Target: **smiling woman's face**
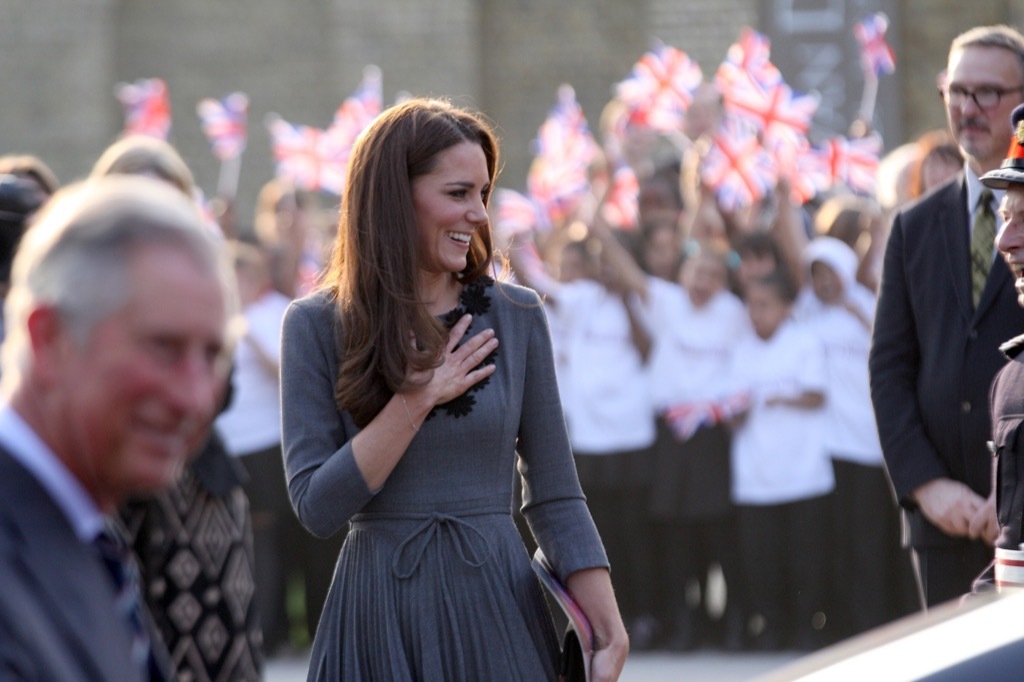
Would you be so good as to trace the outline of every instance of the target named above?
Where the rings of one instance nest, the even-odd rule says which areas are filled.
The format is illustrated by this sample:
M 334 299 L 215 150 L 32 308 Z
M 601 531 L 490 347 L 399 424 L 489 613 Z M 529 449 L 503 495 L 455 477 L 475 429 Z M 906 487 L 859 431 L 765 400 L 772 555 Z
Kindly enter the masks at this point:
M 416 217 L 421 268 L 427 277 L 450 273 L 459 273 L 466 269 L 471 236 L 478 228 L 487 223 L 486 199 L 490 190 L 490 181 L 485 154 L 481 146 L 472 142 L 464 142 L 444 150 L 438 155 L 436 166 L 430 173 L 414 178 L 412 185 L 413 204 Z

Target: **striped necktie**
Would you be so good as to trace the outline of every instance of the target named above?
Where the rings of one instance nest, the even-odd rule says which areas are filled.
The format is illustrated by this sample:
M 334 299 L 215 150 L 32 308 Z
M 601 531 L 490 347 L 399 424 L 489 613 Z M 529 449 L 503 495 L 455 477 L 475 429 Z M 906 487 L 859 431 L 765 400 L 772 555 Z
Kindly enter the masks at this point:
M 990 190 L 985 189 L 981 194 L 973 216 L 973 233 L 971 241 L 971 270 L 973 301 L 975 307 L 977 307 L 989 273 L 993 258 L 993 252 L 995 236 L 995 216 L 991 206 L 993 195 Z
M 116 595 L 115 608 L 117 613 L 128 622 L 132 635 L 132 659 L 144 672 L 144 678 L 149 679 L 151 670 L 151 642 L 142 597 L 140 572 L 137 563 L 117 530 L 108 526 L 95 538 L 94 543 L 114 583 Z

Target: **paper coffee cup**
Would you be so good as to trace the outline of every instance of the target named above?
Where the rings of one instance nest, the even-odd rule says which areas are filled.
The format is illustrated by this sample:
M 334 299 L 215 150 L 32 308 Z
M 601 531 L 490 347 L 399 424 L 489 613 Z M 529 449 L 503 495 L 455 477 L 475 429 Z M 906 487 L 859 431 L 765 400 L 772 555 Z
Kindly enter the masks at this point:
M 1024 589 L 1024 550 L 996 548 L 994 570 L 996 587 L 1000 590 L 1009 590 Z

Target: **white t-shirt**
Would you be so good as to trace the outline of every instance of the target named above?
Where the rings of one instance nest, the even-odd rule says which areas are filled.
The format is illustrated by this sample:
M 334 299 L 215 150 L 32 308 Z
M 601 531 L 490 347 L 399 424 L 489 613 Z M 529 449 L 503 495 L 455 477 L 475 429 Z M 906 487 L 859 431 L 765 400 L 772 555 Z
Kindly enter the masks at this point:
M 782 405 L 766 405 L 766 399 L 773 397 L 796 397 L 806 391 L 826 392 L 825 352 L 819 339 L 792 320 L 786 320 L 769 340 L 761 340 L 753 331 L 737 342 L 730 373 L 736 390 L 748 390 L 751 395 L 751 409 L 732 439 L 733 499 L 737 504 L 757 505 L 786 503 L 826 494 L 835 486 L 832 466 L 824 445 L 824 409 L 808 409 Z
M 550 299 L 545 299 L 545 310 L 548 321 L 556 376 L 558 382 L 560 399 L 565 403 L 572 389 L 569 373 L 569 330 L 564 316 L 559 314 L 559 308 L 551 303 Z
M 744 306 L 736 296 L 727 290 L 720 291 L 701 308 L 695 308 L 684 288 L 662 280 L 650 283 L 650 299 L 655 326 L 654 344 L 648 370 L 655 409 L 659 411 L 679 403 L 722 398 L 728 387 L 731 358 L 737 339 L 750 331 L 750 322 Z
M 883 457 L 870 396 L 869 377 L 867 361 L 870 343 L 870 330 L 852 313 L 841 306 L 823 304 L 808 290 L 803 293 L 796 313 L 804 325 L 821 339 L 824 347 L 829 391 L 826 415 L 825 441 L 828 452 L 835 458 L 866 465 L 883 466 Z M 860 287 L 849 294 L 866 320 L 872 320 L 874 315 L 874 298 L 867 289 Z
M 224 440 L 227 451 L 236 456 L 257 452 L 281 443 L 280 386 L 278 373 L 269 371 L 260 360 L 252 344 L 256 343 L 278 366 L 280 361 L 281 327 L 285 311 L 291 300 L 277 291 L 270 291 L 243 311 L 247 327 L 246 337 L 239 340 L 234 357 L 232 404 L 216 420 L 215 425 Z
M 559 353 L 564 357 L 565 386 L 559 385 L 569 434 L 574 451 L 589 454 L 606 454 L 649 447 L 655 440 L 654 416 L 643 361 L 631 338 L 629 317 L 621 297 L 593 280 L 580 280 L 559 285 L 554 295 L 552 327 L 562 330 Z

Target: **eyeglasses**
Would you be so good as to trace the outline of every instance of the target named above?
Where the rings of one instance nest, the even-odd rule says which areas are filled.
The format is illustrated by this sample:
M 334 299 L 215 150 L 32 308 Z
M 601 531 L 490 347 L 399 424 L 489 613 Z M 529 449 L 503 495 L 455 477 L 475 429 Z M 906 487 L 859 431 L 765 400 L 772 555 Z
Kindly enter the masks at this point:
M 1024 85 L 1010 88 L 1004 88 L 989 86 L 983 86 L 972 90 L 954 85 L 939 88 L 940 93 L 948 106 L 955 107 L 963 106 L 969 97 L 980 109 L 987 110 L 996 107 L 1000 102 L 1002 96 L 1014 92 L 1024 92 Z

